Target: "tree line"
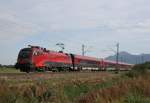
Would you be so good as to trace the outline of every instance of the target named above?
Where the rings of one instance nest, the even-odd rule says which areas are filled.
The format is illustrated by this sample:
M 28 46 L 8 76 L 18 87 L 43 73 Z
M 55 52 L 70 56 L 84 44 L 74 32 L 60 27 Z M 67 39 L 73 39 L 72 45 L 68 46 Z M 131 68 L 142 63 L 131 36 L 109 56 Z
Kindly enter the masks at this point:
M 0 64 L 0 68 L 13 68 L 15 66 L 13 65 L 4 65 Z

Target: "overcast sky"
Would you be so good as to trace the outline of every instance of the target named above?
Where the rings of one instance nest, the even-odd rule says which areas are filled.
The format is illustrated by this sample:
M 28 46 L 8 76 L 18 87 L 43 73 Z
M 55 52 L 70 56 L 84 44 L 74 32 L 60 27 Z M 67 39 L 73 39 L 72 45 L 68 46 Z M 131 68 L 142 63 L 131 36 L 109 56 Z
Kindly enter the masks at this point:
M 20 49 L 27 46 L 29 44 L 42 46 L 54 50 L 58 50 L 58 48 L 54 45 L 59 42 L 63 42 L 66 48 L 66 52 L 70 52 L 78 54 L 81 54 L 81 45 L 83 44 L 87 45 L 88 50 L 87 55 L 101 58 L 110 55 L 114 54 L 111 50 L 111 48 L 114 49 L 117 42 L 119 42 L 121 51 L 127 51 L 134 54 L 143 53 L 150 53 L 150 0 L 0 0 L 0 64 L 14 64 L 16 61 L 17 55 Z

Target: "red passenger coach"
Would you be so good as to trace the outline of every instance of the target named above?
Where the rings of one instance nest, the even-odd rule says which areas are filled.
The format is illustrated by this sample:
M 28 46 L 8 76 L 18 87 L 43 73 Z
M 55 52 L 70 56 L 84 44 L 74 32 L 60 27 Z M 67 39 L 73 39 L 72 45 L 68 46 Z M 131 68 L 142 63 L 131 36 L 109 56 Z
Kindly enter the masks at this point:
M 78 55 L 75 55 L 75 62 L 76 66 L 83 69 L 84 70 L 85 69 L 89 69 L 93 70 L 94 69 L 100 70 L 101 68 L 100 61 L 101 59 L 91 57 Z
M 108 66 L 112 65 L 116 65 L 116 63 L 110 61 L 106 61 L 101 59 L 90 57 L 78 55 L 65 53 L 52 51 L 45 49 L 47 48 L 42 48 L 38 46 L 29 46 L 28 48 L 24 48 L 20 50 L 18 57 L 17 62 L 15 66 L 17 69 L 21 69 L 19 70 L 25 72 L 42 71 L 78 71 L 87 69 L 94 70 L 102 70 Z M 123 63 L 119 63 L 119 65 L 124 67 L 126 66 L 130 66 L 130 65 Z
M 104 60 L 103 61 L 103 67 L 106 71 L 106 69 L 116 70 L 117 67 L 119 70 L 131 70 L 131 69 L 133 66 L 133 64 L 131 64 L 120 62 L 117 63 L 116 61 Z

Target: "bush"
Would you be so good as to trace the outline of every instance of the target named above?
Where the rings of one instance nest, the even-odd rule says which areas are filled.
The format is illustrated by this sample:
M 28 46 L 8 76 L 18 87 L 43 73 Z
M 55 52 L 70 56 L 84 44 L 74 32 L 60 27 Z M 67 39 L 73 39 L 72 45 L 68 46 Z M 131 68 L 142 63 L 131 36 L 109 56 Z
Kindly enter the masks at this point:
M 144 69 L 150 69 L 150 62 L 145 62 L 147 63 L 139 64 L 136 65 L 132 68 L 138 70 L 142 69 L 146 70 Z
M 78 96 L 80 96 L 86 94 L 89 90 L 90 89 L 88 85 L 84 84 L 79 84 L 81 85 L 71 85 L 65 86 L 64 91 L 66 96 L 67 95 L 71 101 L 75 101 L 73 100 Z
M 149 69 L 150 71 L 150 62 L 145 62 L 147 63 L 139 64 L 135 65 L 130 72 L 129 72 L 125 74 L 129 77 L 136 77 L 141 75 L 145 75 L 148 71 Z
M 135 94 L 137 95 L 133 94 L 129 94 L 131 95 L 126 96 L 126 99 L 125 97 L 124 103 L 150 103 L 150 99 L 145 97 L 141 95 Z
M 15 86 L 11 86 L 7 83 L 4 81 L 0 81 L 1 85 L 0 86 L 0 103 L 49 103 L 47 102 L 52 101 L 52 97 L 53 93 L 52 89 L 46 84 L 44 83 L 37 83 L 39 82 L 32 84 L 34 85 L 30 85 L 26 86 L 28 85 Z

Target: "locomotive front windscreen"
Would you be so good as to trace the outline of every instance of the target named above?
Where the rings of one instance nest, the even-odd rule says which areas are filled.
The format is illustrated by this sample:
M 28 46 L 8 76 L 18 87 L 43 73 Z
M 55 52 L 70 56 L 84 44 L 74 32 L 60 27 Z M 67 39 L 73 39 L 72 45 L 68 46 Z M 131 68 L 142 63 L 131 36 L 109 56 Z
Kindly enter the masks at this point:
M 19 58 L 29 58 L 32 51 L 30 50 L 32 49 L 25 49 L 21 50 L 19 54 Z

